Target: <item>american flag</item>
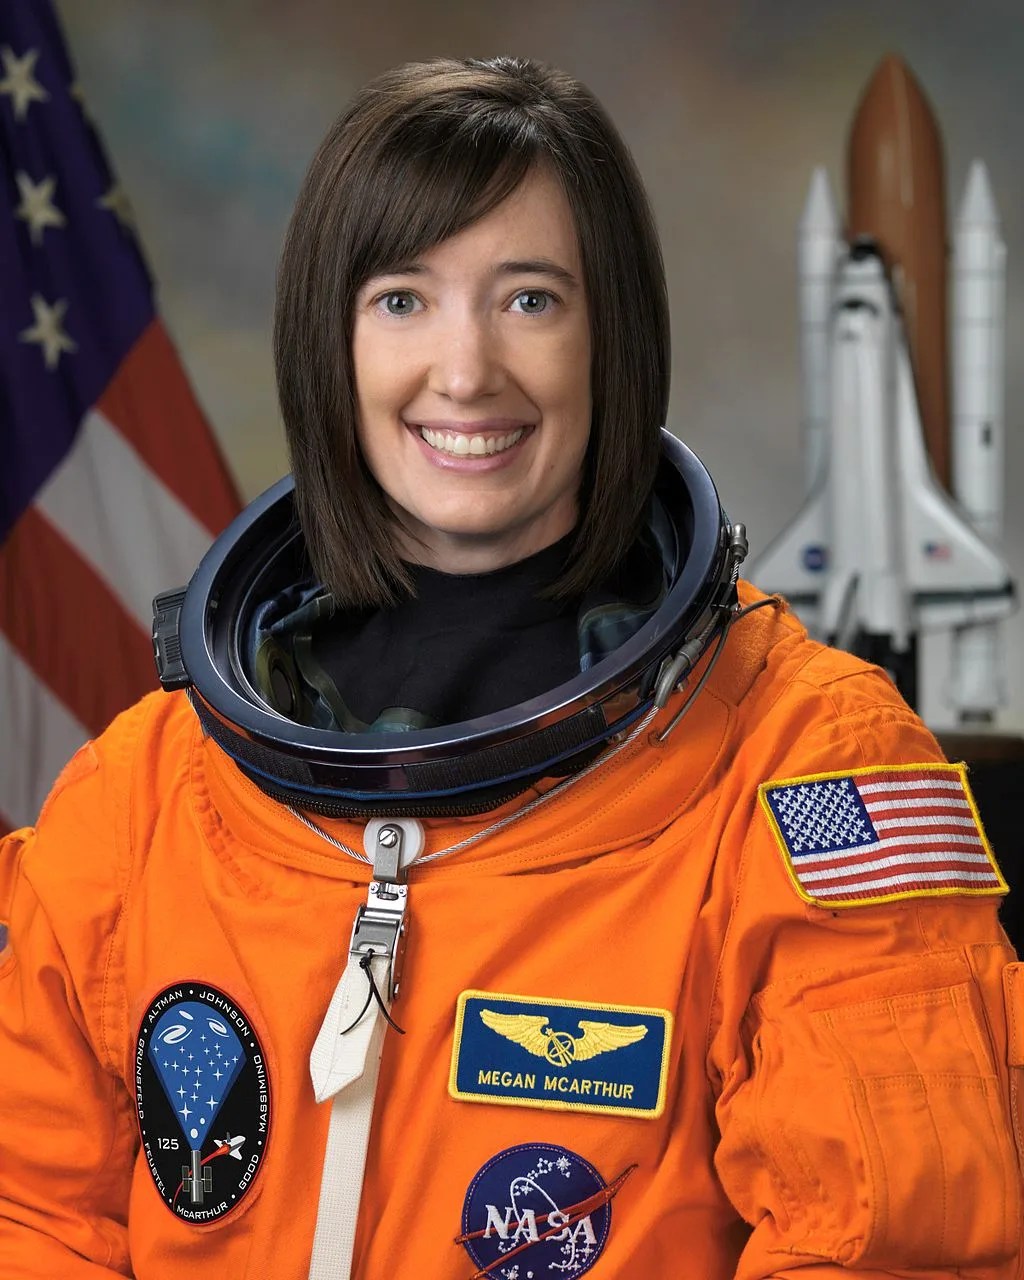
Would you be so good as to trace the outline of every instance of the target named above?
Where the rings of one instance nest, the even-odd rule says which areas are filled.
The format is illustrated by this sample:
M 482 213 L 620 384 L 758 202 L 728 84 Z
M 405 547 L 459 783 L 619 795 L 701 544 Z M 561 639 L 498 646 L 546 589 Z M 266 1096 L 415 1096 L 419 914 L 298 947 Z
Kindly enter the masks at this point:
M 805 898 L 824 905 L 844 905 L 941 893 L 1002 894 L 1008 890 L 978 819 L 963 765 L 923 765 L 862 770 L 856 772 L 767 784 L 760 789 L 788 868 Z
M 240 508 L 235 489 L 154 308 L 152 284 L 136 238 L 130 204 L 106 161 L 100 139 L 87 116 L 55 15 L 46 0 L 4 0 L 0 8 L 0 157 L 4 166 L 0 201 L 0 778 L 0 829 L 32 822 L 52 780 L 75 749 L 156 682 L 149 638 L 153 594 L 186 581 L 212 537 Z

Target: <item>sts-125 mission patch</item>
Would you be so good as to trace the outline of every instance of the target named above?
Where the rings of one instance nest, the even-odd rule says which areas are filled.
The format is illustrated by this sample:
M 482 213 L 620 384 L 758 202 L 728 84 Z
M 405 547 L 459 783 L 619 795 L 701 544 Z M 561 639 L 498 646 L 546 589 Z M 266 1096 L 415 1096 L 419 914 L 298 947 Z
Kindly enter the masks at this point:
M 193 1223 L 210 1223 L 235 1209 L 252 1188 L 265 1154 L 270 1124 L 270 1091 L 265 1055 L 249 1018 L 226 993 L 201 981 L 188 980 L 165 989 L 153 1000 L 142 1019 L 135 1047 L 135 1089 L 143 1153 L 160 1196 L 176 1216 Z

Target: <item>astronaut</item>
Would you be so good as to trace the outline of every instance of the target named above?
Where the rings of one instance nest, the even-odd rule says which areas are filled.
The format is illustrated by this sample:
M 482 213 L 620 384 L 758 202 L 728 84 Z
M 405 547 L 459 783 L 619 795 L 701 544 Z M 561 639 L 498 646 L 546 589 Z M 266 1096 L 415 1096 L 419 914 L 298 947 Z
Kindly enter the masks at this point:
M 11 834 L 0 849 L 0 902 L 11 940 L 0 961 L 0 1272 L 20 1280 L 356 1277 L 637 1277 L 1018 1276 L 1020 1267 L 1024 974 L 996 919 L 1004 884 L 961 766 L 950 764 L 880 670 L 812 642 L 785 605 L 738 580 L 745 542 L 695 455 L 667 434 L 668 320 L 660 251 L 642 187 L 624 144 L 588 90 L 568 76 L 521 59 L 403 66 L 367 86 L 324 139 L 300 193 L 280 264 L 274 355 L 294 474 L 252 504 L 216 543 L 185 590 L 158 597 L 154 636 L 162 685 L 69 762 L 33 828 Z

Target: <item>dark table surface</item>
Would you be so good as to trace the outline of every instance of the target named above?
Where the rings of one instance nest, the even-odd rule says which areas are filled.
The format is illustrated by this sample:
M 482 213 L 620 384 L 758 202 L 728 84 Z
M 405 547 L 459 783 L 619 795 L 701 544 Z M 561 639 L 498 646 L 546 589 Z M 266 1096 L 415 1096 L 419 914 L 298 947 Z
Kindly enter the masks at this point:
M 1024 824 L 1020 818 L 1024 807 L 1024 738 L 1006 735 L 956 732 L 938 734 L 939 741 L 949 760 L 967 762 L 969 779 L 989 840 L 1012 891 L 1003 901 L 1000 913 L 1004 926 L 1019 954 L 1024 954 Z

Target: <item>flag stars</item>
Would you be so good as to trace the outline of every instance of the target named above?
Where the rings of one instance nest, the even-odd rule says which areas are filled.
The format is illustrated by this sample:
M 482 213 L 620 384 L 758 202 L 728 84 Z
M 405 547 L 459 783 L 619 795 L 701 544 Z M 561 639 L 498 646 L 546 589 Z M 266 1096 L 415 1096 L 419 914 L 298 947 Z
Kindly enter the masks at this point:
M 180 1097 L 184 1098 L 185 1094 L 184 1087 L 179 1087 L 179 1090 L 177 1092 Z
M 119 183 L 114 183 L 108 192 L 96 201 L 96 206 L 114 214 L 123 231 L 131 231 L 135 230 L 135 220 L 133 207 L 127 195 Z
M 207 1104 L 212 1110 L 216 1107 L 216 1103 L 211 1093 L 211 1097 L 208 1099 Z
M 182 1115 L 186 1120 L 192 1113 L 185 1102 L 182 1110 L 178 1114 Z
M 0 61 L 4 74 L 0 82 L 0 94 L 11 97 L 15 119 L 22 122 L 25 118 L 30 104 L 35 101 L 42 102 L 49 100 L 49 94 L 35 78 L 34 71 L 39 51 L 32 48 L 19 58 L 8 45 L 0 48 Z
M 46 368 L 52 371 L 57 367 L 62 352 L 74 353 L 77 349 L 77 345 L 62 328 L 62 322 L 69 303 L 63 298 L 50 305 L 40 294 L 33 294 L 31 300 L 35 323 L 20 333 L 20 341 L 39 344 L 43 351 Z
M 60 228 L 67 224 L 66 216 L 52 203 L 56 187 L 56 177 L 50 176 L 46 177 L 36 185 L 25 172 L 17 172 L 16 180 L 21 200 L 15 212 L 16 216 L 28 223 L 31 241 L 36 246 L 42 245 L 44 229 L 48 227 Z

